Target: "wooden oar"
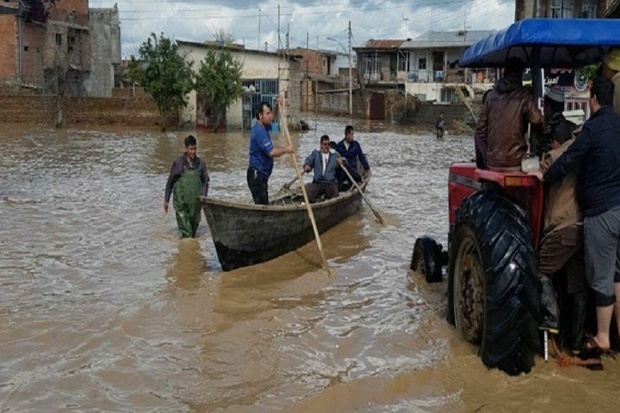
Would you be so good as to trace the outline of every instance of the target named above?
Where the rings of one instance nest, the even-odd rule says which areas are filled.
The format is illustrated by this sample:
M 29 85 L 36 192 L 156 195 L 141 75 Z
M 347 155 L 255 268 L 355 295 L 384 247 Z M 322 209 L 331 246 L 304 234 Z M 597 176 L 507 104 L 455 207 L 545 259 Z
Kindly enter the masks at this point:
M 297 162 L 296 156 L 292 152 L 291 157 L 297 174 L 297 178 L 301 183 L 302 194 L 305 202 L 309 217 L 311 221 L 317 244 L 322 260 L 323 266 L 328 272 L 329 270 L 325 254 L 323 250 L 321 241 L 311 205 L 309 201 L 305 186 L 303 183 L 302 173 Z M 281 108 L 281 115 L 282 128 L 289 145 L 292 146 L 292 141 L 289 133 L 286 114 L 286 109 L 284 101 Z
M 364 193 L 360 188 L 356 181 L 353 178 L 347 168 L 344 164 L 340 164 L 341 167 L 345 172 L 347 176 L 360 193 L 364 200 L 368 205 L 374 214 L 375 216 L 382 225 L 385 225 L 383 220 L 381 216 L 374 208 L 370 202 L 366 197 Z
M 297 176 L 283 186 L 284 189 L 289 189 L 291 185 L 299 179 L 299 177 Z M 302 175 L 305 174 L 305 171 L 302 171 Z

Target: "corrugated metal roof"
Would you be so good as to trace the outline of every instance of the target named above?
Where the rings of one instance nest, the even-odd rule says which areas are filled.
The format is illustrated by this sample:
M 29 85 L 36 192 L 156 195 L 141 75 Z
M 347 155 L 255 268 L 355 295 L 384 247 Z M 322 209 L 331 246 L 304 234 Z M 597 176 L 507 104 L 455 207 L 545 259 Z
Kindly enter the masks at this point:
M 404 41 L 405 40 L 379 40 L 369 39 L 356 49 L 360 49 L 364 48 L 369 49 L 396 49 L 400 48 Z
M 401 49 L 407 49 L 436 48 L 459 47 L 468 47 L 474 43 L 495 33 L 495 30 L 478 30 L 474 31 L 448 31 L 444 32 L 428 31 L 410 41 L 403 42 Z

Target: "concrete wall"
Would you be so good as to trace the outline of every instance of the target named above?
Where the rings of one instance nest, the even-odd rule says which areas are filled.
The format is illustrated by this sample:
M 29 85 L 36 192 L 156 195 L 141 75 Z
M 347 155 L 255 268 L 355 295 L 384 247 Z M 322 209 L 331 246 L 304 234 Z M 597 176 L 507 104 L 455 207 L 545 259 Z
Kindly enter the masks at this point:
M 445 86 L 441 83 L 436 83 L 405 83 L 405 89 L 406 93 L 415 96 L 419 97 L 423 101 L 441 101 L 441 89 Z
M 136 98 L 122 98 L 66 97 L 63 102 L 64 122 L 68 125 L 117 125 L 158 127 L 159 114 L 154 101 L 150 96 L 141 96 Z M 6 95 L 0 95 L 0 122 L 33 123 L 54 126 L 56 112 L 56 96 L 28 95 Z M 169 120 L 169 126 L 178 125 L 178 117 L 172 116 Z
M 268 79 L 279 80 L 279 93 L 283 95 L 285 90 L 288 91 L 288 105 L 289 126 L 298 127 L 299 121 L 301 86 L 299 79 L 299 66 L 291 71 L 291 63 L 275 53 L 248 51 L 241 49 L 229 49 L 231 55 L 243 64 L 242 73 L 242 79 Z M 200 62 L 204 59 L 211 48 L 196 44 L 189 44 L 185 42 L 179 42 L 179 51 L 186 60 L 194 62 L 193 69 L 197 72 L 200 66 Z M 240 99 L 227 108 L 227 125 L 229 129 L 241 129 L 243 124 L 242 117 L 242 100 Z M 197 94 L 193 90 L 189 95 L 189 104 L 181 115 L 182 122 L 189 122 L 196 125 Z
M 349 115 L 349 99 L 348 92 L 340 92 L 338 93 L 319 93 L 317 96 L 317 111 L 320 113 L 325 113 L 335 115 Z M 353 117 L 366 117 L 368 113 L 368 101 L 364 98 L 362 94 L 356 91 L 353 95 Z
M 120 64 L 121 59 L 120 40 L 120 28 L 118 8 L 115 6 L 114 8 L 104 9 L 91 9 L 89 15 L 90 42 L 91 44 L 90 87 L 89 96 L 107 97 L 111 96 L 114 85 L 114 65 Z
M 457 120 L 460 122 L 471 120 L 471 115 L 467 108 L 463 105 L 445 105 L 421 104 L 412 115 L 405 120 L 406 122 L 415 124 L 425 128 L 434 129 L 436 120 L 439 116 L 439 113 L 443 111 L 446 119 L 446 127 L 449 133 L 450 129 L 455 127 L 453 122 Z

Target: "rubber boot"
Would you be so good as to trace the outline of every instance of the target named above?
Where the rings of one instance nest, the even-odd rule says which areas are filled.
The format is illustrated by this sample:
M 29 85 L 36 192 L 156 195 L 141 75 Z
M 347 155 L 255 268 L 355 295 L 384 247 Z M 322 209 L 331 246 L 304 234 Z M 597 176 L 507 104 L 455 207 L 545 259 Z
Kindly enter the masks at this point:
M 541 280 L 543 288 L 541 299 L 541 310 L 543 318 L 543 321 L 540 328 L 552 332 L 550 333 L 558 334 L 559 326 L 558 320 L 559 316 L 559 309 L 554 288 L 550 279 L 545 276 L 541 276 Z
M 572 339 L 571 346 L 573 354 L 579 354 L 583 348 L 584 344 L 584 332 L 588 306 L 588 294 L 587 291 L 571 295 L 573 299 L 572 326 Z

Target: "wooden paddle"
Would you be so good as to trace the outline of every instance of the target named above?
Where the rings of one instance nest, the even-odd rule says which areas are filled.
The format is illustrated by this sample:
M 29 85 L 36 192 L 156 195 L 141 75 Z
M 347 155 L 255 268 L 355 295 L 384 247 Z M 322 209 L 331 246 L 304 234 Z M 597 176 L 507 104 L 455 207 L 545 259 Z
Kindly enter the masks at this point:
M 284 189 L 289 189 L 291 185 L 299 179 L 299 177 L 297 176 L 283 186 Z M 302 171 L 302 175 L 305 174 L 305 171 Z
M 353 178 L 347 168 L 344 164 L 340 164 L 341 168 L 345 171 L 346 174 L 349 179 L 360 193 L 362 197 L 374 214 L 375 216 L 382 225 L 385 225 L 383 220 L 381 216 L 374 208 L 370 202 L 366 197 L 364 193 L 360 188 L 356 181 Z
M 321 241 L 311 205 L 309 201 L 305 186 L 303 183 L 302 173 L 297 162 L 295 154 L 291 153 L 293 164 L 297 174 L 297 178 L 301 183 L 301 187 L 304 200 L 313 229 L 318 248 L 322 259 L 323 266 L 329 273 L 329 269 L 326 258 L 323 250 Z M 282 129 L 289 145 L 292 146 L 292 142 L 288 128 L 285 103 L 282 101 L 281 114 Z

